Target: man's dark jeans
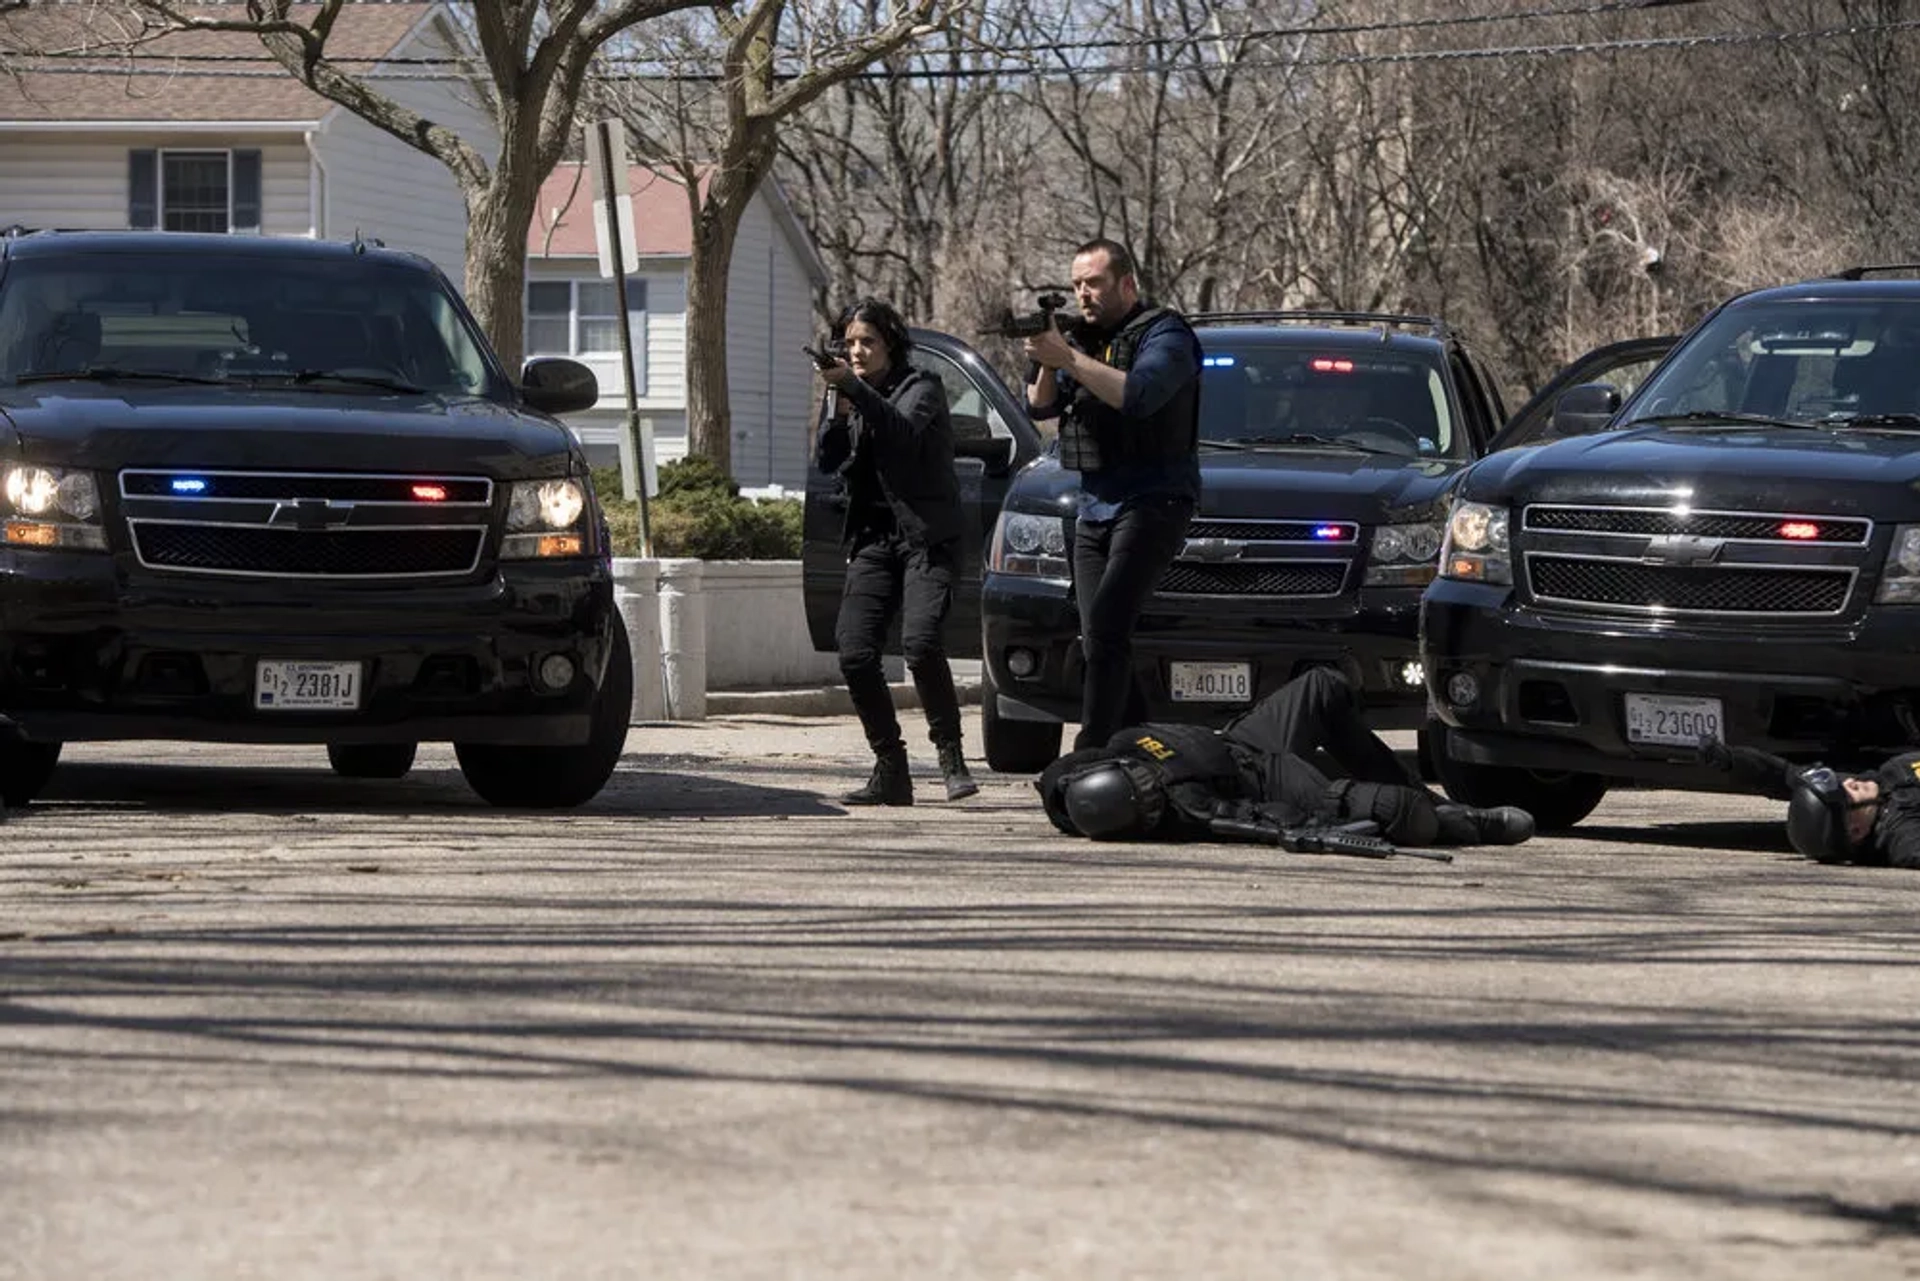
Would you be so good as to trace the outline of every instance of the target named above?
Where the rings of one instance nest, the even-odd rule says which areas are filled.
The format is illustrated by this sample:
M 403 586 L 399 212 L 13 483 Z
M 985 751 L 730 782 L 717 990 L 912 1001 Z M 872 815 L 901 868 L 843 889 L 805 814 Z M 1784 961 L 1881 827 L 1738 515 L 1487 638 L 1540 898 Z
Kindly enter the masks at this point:
M 901 615 L 902 651 L 927 718 L 931 741 L 937 744 L 961 742 L 961 722 L 957 694 L 943 645 L 943 628 L 952 603 L 958 547 L 952 541 L 929 548 L 912 546 L 896 535 L 858 543 L 850 559 L 835 633 L 840 666 L 871 747 L 878 755 L 905 746 L 883 670 L 882 656 L 889 627 L 896 613 Z
M 1145 701 L 1132 672 L 1132 640 L 1137 621 L 1162 576 L 1182 547 L 1195 504 L 1184 496 L 1154 496 L 1128 501 L 1113 521 L 1080 521 L 1076 526 L 1073 551 L 1073 578 L 1081 626 L 1081 644 L 1085 666 L 1081 723 L 1074 749 L 1103 746 L 1118 729 L 1145 719 Z

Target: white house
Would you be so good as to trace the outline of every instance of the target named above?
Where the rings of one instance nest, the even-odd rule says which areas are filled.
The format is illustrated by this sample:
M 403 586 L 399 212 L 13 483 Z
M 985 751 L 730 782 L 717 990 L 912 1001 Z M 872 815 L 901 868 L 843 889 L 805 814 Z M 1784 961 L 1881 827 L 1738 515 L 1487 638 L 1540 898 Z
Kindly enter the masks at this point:
M 79 229 L 152 228 L 347 239 L 358 233 L 430 257 L 457 285 L 464 275 L 465 205 L 445 167 L 303 86 L 266 58 L 257 38 L 246 32 L 179 32 L 140 46 L 136 57 L 112 51 L 127 35 L 125 14 L 111 6 L 42 4 L 0 19 L 11 44 L 68 52 L 0 74 L 0 224 Z M 475 105 L 472 88 L 415 59 L 435 59 L 458 47 L 458 36 L 438 3 L 348 4 L 327 45 L 331 55 L 349 61 L 390 97 L 455 130 L 489 158 L 498 151 L 490 116 Z M 231 16 L 231 6 L 186 6 L 188 15 Z
M 827 282 L 826 267 L 778 186 L 770 178 L 750 206 L 738 234 L 728 280 L 727 352 L 734 476 L 747 486 L 803 486 L 815 388 L 810 360 L 799 349 L 820 335 L 812 298 Z M 577 163 L 562 164 L 542 187 L 528 245 L 526 354 L 582 358 L 598 374 L 603 394 L 596 408 L 568 420 L 597 462 L 612 463 L 626 422 L 625 393 L 619 370 L 618 314 L 613 281 L 600 277 L 591 212 L 592 185 Z M 639 262 L 630 273 L 628 303 L 634 342 L 639 413 L 654 423 L 657 460 L 670 461 L 686 451 L 686 315 L 692 215 L 685 187 L 637 166 L 630 174 Z

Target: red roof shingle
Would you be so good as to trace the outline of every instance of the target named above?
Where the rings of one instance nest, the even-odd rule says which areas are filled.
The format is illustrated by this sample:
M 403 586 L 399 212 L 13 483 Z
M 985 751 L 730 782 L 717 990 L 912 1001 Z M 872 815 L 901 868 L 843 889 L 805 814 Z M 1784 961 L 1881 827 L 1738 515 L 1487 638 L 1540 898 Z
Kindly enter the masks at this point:
M 61 71 L 28 69 L 0 76 L 0 121 L 86 122 L 316 121 L 334 106 L 269 61 L 244 61 L 218 69 L 273 74 L 209 75 L 215 64 L 179 59 L 218 57 L 264 58 L 266 54 L 257 37 L 249 32 L 171 32 L 129 50 L 127 42 L 139 33 L 139 20 L 124 7 L 107 4 L 40 4 L 0 19 L 0 57 L 15 61 L 27 52 L 86 52 L 97 56 L 53 62 Z M 373 59 L 390 54 L 435 6 L 429 3 L 358 3 L 345 6 L 326 46 L 330 58 Z M 244 9 L 231 5 L 195 5 L 183 10 L 190 17 L 244 16 Z M 294 17 L 304 22 L 319 6 L 295 5 Z M 170 74 L 147 74 L 162 67 Z
M 561 162 L 541 187 L 526 250 L 530 256 L 595 256 L 597 252 L 592 217 L 592 182 L 580 162 Z M 633 198 L 637 250 L 642 257 L 687 256 L 691 254 L 691 215 L 685 187 L 643 166 L 632 166 L 629 175 L 629 189 Z

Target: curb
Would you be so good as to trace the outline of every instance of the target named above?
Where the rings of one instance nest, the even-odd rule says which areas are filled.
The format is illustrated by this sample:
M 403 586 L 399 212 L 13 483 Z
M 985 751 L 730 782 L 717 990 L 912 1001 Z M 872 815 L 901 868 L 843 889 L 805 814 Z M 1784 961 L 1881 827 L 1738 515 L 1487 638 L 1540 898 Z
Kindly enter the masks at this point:
M 855 714 L 852 702 L 843 685 L 754 691 L 707 691 L 705 698 L 706 716 L 740 715 L 835 716 Z M 918 692 L 910 681 L 889 684 L 896 710 L 917 709 L 920 705 Z M 957 680 L 955 684 L 961 707 L 976 705 L 982 700 L 980 682 Z

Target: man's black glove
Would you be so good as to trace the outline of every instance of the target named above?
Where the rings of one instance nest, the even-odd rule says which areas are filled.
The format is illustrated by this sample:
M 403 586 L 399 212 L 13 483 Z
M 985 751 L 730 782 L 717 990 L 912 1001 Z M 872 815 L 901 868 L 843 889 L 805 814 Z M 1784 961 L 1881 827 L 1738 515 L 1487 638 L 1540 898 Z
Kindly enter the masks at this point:
M 1704 734 L 1699 737 L 1697 748 L 1702 763 L 1711 768 L 1725 772 L 1731 772 L 1735 767 L 1735 757 L 1726 744 L 1713 736 Z

